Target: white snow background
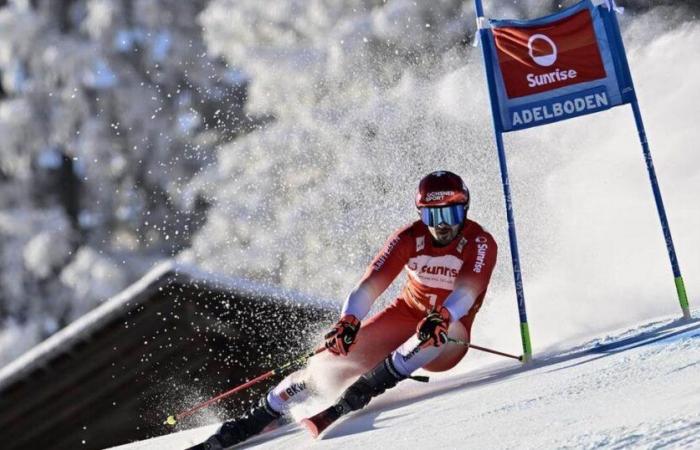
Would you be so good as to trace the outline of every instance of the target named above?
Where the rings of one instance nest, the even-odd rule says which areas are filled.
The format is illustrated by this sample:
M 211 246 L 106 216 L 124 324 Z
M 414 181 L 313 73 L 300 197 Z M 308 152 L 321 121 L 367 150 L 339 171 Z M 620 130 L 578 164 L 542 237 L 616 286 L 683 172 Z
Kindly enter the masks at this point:
M 700 448 L 700 344 L 696 331 L 606 356 L 582 352 L 627 330 L 634 336 L 660 326 L 658 317 L 680 316 L 678 303 L 645 167 L 629 106 L 595 115 L 518 133 L 506 137 L 530 326 L 539 367 L 521 372 L 512 364 L 473 352 L 454 371 L 437 376 L 429 386 L 406 382 L 316 443 L 293 424 L 243 445 L 265 448 L 625 448 Z M 310 197 L 292 199 L 297 211 L 274 234 L 309 226 L 308 202 L 323 202 L 328 195 L 351 199 L 350 215 L 331 207 L 331 216 L 316 216 L 321 243 L 299 247 L 301 263 L 287 275 L 317 291 L 327 287 L 340 298 L 359 275 L 367 257 L 362 244 L 376 250 L 392 227 L 413 219 L 410 194 L 421 173 L 438 168 L 452 169 L 466 177 L 473 195 L 472 216 L 492 230 L 500 244 L 500 261 L 484 307 L 474 325 L 473 342 L 512 352 L 519 352 L 518 324 L 499 177 L 479 53 L 472 51 L 465 66 L 459 53 L 443 59 L 442 74 L 416 75 L 410 65 L 404 66 L 391 90 L 354 85 L 331 99 L 348 101 L 343 108 L 358 108 L 361 112 L 334 111 L 338 116 L 377 124 L 378 136 L 365 141 L 351 134 L 361 132 L 356 124 L 336 123 L 336 129 L 316 130 L 314 137 L 345 142 L 349 150 L 318 176 L 357 183 L 357 177 L 344 178 L 342 174 L 366 175 L 367 184 L 345 184 L 345 190 L 321 184 L 307 192 Z M 700 302 L 700 209 L 696 198 L 700 185 L 700 155 L 695 148 L 699 138 L 700 60 L 696 57 L 700 33 L 698 22 L 683 22 L 679 10 L 659 9 L 638 18 L 622 18 L 629 57 L 682 270 L 693 308 Z M 317 88 L 318 64 L 335 74 L 367 63 L 359 49 L 355 60 L 327 60 L 322 50 L 321 62 L 303 57 L 303 67 L 292 52 L 246 49 L 259 59 L 247 67 L 256 83 L 253 107 L 276 109 L 286 122 L 253 136 L 226 149 L 255 153 L 261 146 L 276 142 L 280 150 L 297 147 L 284 138 L 295 138 L 319 107 L 318 92 L 298 88 L 304 83 Z M 391 13 L 345 18 L 345 31 L 351 36 L 391 34 Z M 206 438 L 215 425 L 139 444 L 129 448 L 176 448 Z M 212 34 L 223 24 L 234 35 L 247 28 L 229 24 L 241 11 L 214 10 L 202 20 Z M 220 39 L 221 53 L 251 61 L 242 40 Z M 231 248 L 206 246 L 204 232 L 197 256 L 221 250 L 211 261 L 229 265 Z M 313 41 L 320 47 L 346 44 L 339 27 L 329 27 L 330 33 Z M 336 242 L 323 231 L 330 221 L 345 220 L 352 232 L 341 232 Z M 411 13 L 411 2 L 391 2 L 397 6 L 393 19 L 401 20 Z M 339 246 L 348 249 L 348 264 L 331 256 Z M 278 238 L 259 239 L 261 258 Z M 250 159 L 264 173 L 278 162 Z M 380 187 L 372 184 L 375 170 L 389 176 Z M 343 82 L 364 84 L 361 72 Z M 348 57 L 340 48 L 335 55 Z

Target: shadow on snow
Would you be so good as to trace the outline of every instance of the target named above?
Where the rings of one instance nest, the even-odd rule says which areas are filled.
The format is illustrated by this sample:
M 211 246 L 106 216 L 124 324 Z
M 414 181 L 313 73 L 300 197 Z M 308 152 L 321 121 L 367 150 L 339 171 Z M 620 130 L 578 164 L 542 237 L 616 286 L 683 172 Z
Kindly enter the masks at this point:
M 348 421 L 343 420 L 329 430 L 322 438 L 332 439 L 381 428 L 374 423 L 381 414 L 406 406 L 412 403 L 456 391 L 473 388 L 502 381 L 522 373 L 536 369 L 554 366 L 566 362 L 573 362 L 563 367 L 552 368 L 549 372 L 561 370 L 594 361 L 629 350 L 671 339 L 675 340 L 684 337 L 693 338 L 700 337 L 700 319 L 678 319 L 659 326 L 657 322 L 649 325 L 650 329 L 634 330 L 632 337 L 614 338 L 609 342 L 602 343 L 598 340 L 592 341 L 576 348 L 569 352 L 542 356 L 526 366 L 520 365 L 514 367 L 474 374 L 466 381 L 461 374 L 458 379 L 447 379 L 434 387 L 422 391 L 419 395 L 382 405 L 348 416 Z
M 486 369 L 470 374 L 467 380 L 464 375 L 458 375 L 422 389 L 420 394 L 386 402 L 377 402 L 366 409 L 343 418 L 323 435 L 321 439 L 332 439 L 383 428 L 382 421 L 390 419 L 380 417 L 381 414 L 401 408 L 416 402 L 443 395 L 459 390 L 469 389 L 503 381 L 514 376 L 536 369 L 550 367 L 549 373 L 588 363 L 623 352 L 663 341 L 700 337 L 700 319 L 678 319 L 667 323 L 659 322 L 652 323 L 640 329 L 630 331 L 604 341 L 597 339 L 574 348 L 570 351 L 561 353 L 544 354 L 529 364 L 493 369 Z M 240 448 L 252 446 L 296 432 L 296 424 L 288 424 L 275 432 L 260 436 L 243 444 Z M 552 367 L 566 362 L 571 363 L 561 367 Z M 633 333 L 628 337 L 623 337 L 628 333 Z

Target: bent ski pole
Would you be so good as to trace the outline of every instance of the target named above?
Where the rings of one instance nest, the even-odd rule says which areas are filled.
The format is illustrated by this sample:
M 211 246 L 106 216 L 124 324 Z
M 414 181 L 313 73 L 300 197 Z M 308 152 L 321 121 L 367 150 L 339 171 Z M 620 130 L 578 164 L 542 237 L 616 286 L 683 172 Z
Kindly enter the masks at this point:
M 250 380 L 245 383 L 231 389 L 215 396 L 208 400 L 198 404 L 191 408 L 177 414 L 168 416 L 164 423 L 173 426 L 180 420 L 191 415 L 197 411 L 234 394 L 280 373 L 296 364 L 304 362 L 313 356 L 325 350 L 325 346 L 315 350 L 286 363 L 277 368 L 273 369 Z
M 470 342 L 462 340 L 452 338 L 448 338 L 448 342 L 454 343 L 466 346 L 473 349 L 502 356 L 523 361 L 523 357 L 510 354 L 471 344 Z

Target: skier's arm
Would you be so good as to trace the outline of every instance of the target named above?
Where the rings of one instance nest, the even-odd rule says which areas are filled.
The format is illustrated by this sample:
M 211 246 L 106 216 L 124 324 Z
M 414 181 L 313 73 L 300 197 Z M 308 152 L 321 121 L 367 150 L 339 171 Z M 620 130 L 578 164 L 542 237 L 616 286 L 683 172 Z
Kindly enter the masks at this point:
M 341 316 L 351 315 L 361 319 L 366 316 L 377 297 L 370 290 L 366 283 L 360 282 L 350 294 L 345 301 L 342 308 Z
M 410 256 L 410 250 L 413 240 L 408 232 L 408 228 L 404 228 L 393 234 L 387 241 L 382 249 L 375 257 L 367 269 L 362 279 L 350 294 L 344 303 L 342 309 L 341 316 L 351 315 L 361 320 L 367 315 L 374 301 L 381 295 L 400 273 Z
M 460 319 L 468 313 L 469 309 L 473 306 L 476 299 L 480 293 L 474 293 L 475 290 L 467 287 L 461 289 L 455 289 L 446 299 L 443 306 L 449 312 L 450 318 L 450 323 L 454 322 Z
M 450 313 L 450 322 L 457 321 L 467 314 L 474 305 L 477 298 L 486 291 L 493 270 L 495 266 L 497 254 L 497 246 L 490 234 L 486 233 L 477 237 L 472 247 L 468 250 L 462 267 L 455 282 L 454 290 L 446 299 L 443 305 Z

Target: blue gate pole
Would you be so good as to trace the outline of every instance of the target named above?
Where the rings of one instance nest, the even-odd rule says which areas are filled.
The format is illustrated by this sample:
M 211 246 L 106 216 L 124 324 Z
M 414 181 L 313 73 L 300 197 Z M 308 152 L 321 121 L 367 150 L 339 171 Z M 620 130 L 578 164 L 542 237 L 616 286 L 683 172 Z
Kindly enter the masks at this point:
M 673 272 L 677 293 L 684 318 L 690 319 L 691 317 L 687 295 L 676 254 L 667 217 L 664 206 L 648 142 L 637 98 L 636 95 L 631 104 L 637 129 L 647 168 L 664 237 Z
M 520 329 L 523 352 L 523 364 L 532 361 L 532 349 L 526 311 L 523 284 L 517 242 L 517 238 L 507 165 L 502 133 L 502 128 L 493 70 L 491 66 L 491 54 L 487 31 L 484 27 L 485 20 L 481 0 L 475 0 L 476 15 L 490 98 L 491 108 L 495 139 L 497 148 L 508 224 L 509 240 L 512 259 L 513 270 L 520 324 Z
M 691 319 L 690 310 L 684 283 L 678 262 L 673 241 L 659 186 L 644 126 L 636 93 L 633 88 L 630 101 L 648 173 L 665 242 L 671 265 L 678 298 L 684 319 Z M 611 24 L 614 34 L 613 45 L 618 47 L 619 58 L 622 62 L 622 73 L 629 81 L 630 88 L 633 83 L 619 26 L 615 13 L 613 11 Z
M 506 158 L 504 147 L 502 134 L 499 130 L 495 130 L 495 135 L 498 152 L 501 175 L 508 225 L 509 240 L 511 253 L 514 278 L 519 316 L 521 337 L 523 350 L 523 362 L 526 363 L 532 360 L 532 349 L 526 311 L 523 285 L 517 240 L 516 230 Z

